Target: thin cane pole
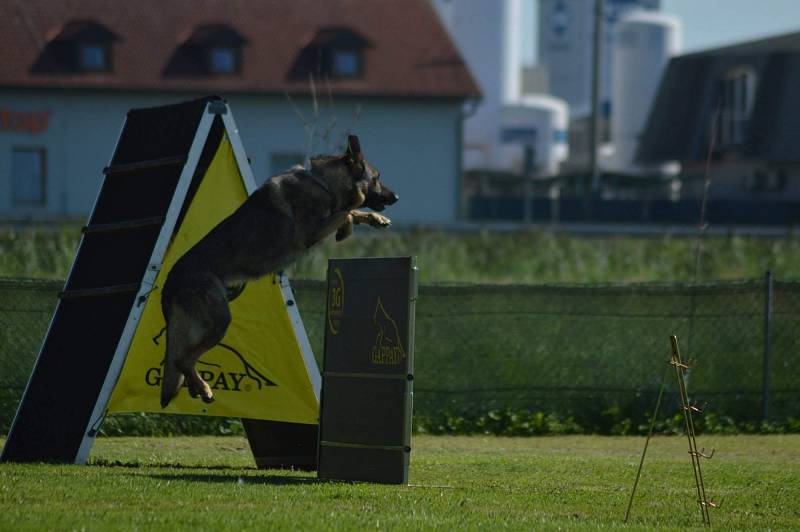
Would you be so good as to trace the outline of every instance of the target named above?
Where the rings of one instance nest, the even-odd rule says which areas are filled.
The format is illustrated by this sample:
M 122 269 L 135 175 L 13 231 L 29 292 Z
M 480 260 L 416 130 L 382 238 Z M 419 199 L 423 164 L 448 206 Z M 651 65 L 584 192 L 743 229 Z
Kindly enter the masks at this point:
M 652 417 L 644 447 L 638 468 L 636 477 L 631 494 L 624 521 L 626 524 L 629 518 L 632 505 L 640 477 L 647 450 L 654 428 L 661 402 L 670 366 L 667 365 L 663 374 L 655 407 Z
M 689 448 L 697 490 L 698 502 L 704 524 L 710 525 L 710 521 L 700 463 L 700 458 L 699 453 L 696 447 L 696 440 L 694 436 L 694 429 L 688 396 L 683 378 L 683 368 L 685 367 L 681 359 L 678 344 L 677 337 L 673 335 L 671 338 L 671 345 L 674 365 L 679 386 Z

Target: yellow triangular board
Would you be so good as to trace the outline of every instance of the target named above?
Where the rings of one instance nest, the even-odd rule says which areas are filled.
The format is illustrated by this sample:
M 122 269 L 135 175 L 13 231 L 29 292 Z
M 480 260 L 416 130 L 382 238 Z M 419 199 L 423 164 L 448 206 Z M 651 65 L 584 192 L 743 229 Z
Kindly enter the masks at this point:
M 229 138 L 225 135 L 192 200 L 185 217 L 168 248 L 154 289 L 150 294 L 129 350 L 123 369 L 108 406 L 108 412 L 155 412 L 233 417 L 313 424 L 318 422 L 318 401 L 276 275 L 247 283 L 242 293 L 230 302 L 232 322 L 222 342 L 201 357 L 196 368 L 213 389 L 216 400 L 211 405 L 191 398 L 185 386 L 166 409 L 160 408 L 160 381 L 165 350 L 165 337 L 161 336 L 157 344 L 154 340 L 165 325 L 161 307 L 161 291 L 167 274 L 177 260 L 216 225 L 235 210 L 248 197 Z

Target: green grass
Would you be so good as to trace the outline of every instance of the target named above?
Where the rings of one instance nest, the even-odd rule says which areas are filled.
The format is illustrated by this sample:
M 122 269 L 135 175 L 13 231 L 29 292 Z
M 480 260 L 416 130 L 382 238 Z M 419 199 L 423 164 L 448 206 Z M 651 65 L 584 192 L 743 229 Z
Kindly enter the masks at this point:
M 685 437 L 656 437 L 651 444 L 630 524 L 625 527 L 622 522 L 644 439 L 633 437 L 595 437 L 579 436 L 526 438 L 418 436 L 414 440 L 409 487 L 317 481 L 311 473 L 256 470 L 245 440 L 237 437 L 171 438 L 102 438 L 97 441 L 89 466 L 28 465 L 0 464 L 0 530 L 86 529 L 301 530 L 430 529 L 451 530 L 623 528 L 637 530 L 699 528 L 700 518 Z M 711 512 L 712 526 L 721 529 L 798 529 L 800 521 L 800 436 L 703 436 L 698 444 L 718 449 L 715 457 L 703 464 L 709 497 L 722 502 L 722 508 Z
M 341 243 L 329 239 L 301 258 L 289 271 L 290 277 L 317 279 L 324 278 L 327 257 L 416 255 L 421 269 L 422 282 L 512 283 L 608 283 L 662 281 L 692 281 L 694 273 L 695 239 L 691 237 L 656 236 L 652 237 L 615 236 L 593 237 L 570 235 L 541 230 L 513 232 L 463 232 L 451 233 L 433 230 L 389 230 L 382 232 L 362 228 L 351 238 Z M 800 279 L 800 237 L 759 238 L 731 235 L 705 237 L 701 259 L 700 281 L 760 278 L 769 267 L 779 279 Z M 62 279 L 67 275 L 80 234 L 78 225 L 14 228 L 0 225 L 0 276 Z

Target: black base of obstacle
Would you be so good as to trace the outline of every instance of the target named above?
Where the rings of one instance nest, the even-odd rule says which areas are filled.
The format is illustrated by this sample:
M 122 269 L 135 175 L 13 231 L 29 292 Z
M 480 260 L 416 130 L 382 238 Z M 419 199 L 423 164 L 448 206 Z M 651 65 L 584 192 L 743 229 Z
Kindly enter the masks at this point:
M 318 425 L 310 425 L 284 422 L 241 419 L 258 469 L 296 469 L 308 471 L 317 470 L 317 455 Z

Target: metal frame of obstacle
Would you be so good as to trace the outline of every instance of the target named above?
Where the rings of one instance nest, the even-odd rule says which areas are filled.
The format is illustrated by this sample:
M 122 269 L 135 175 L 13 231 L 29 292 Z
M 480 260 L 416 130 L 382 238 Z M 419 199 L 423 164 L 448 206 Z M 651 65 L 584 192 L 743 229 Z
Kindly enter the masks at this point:
M 142 312 L 157 277 L 175 229 L 179 226 L 195 187 L 208 166 L 214 143 L 227 133 L 247 194 L 254 192 L 256 185 L 236 125 L 226 103 L 220 97 L 210 97 L 174 105 L 129 111 L 108 166 L 103 170 L 104 178 L 72 266 L 2 452 L 0 461 L 85 463 L 125 361 Z M 255 420 L 243 420 L 258 466 L 288 466 L 315 467 L 317 426 Z M 321 380 L 289 283 L 282 276 L 279 287 L 318 402 Z
M 321 406 L 318 477 L 322 479 L 407 484 L 411 447 L 415 305 L 417 296 L 417 270 L 412 257 L 397 258 L 333 259 L 329 261 L 324 363 Z

